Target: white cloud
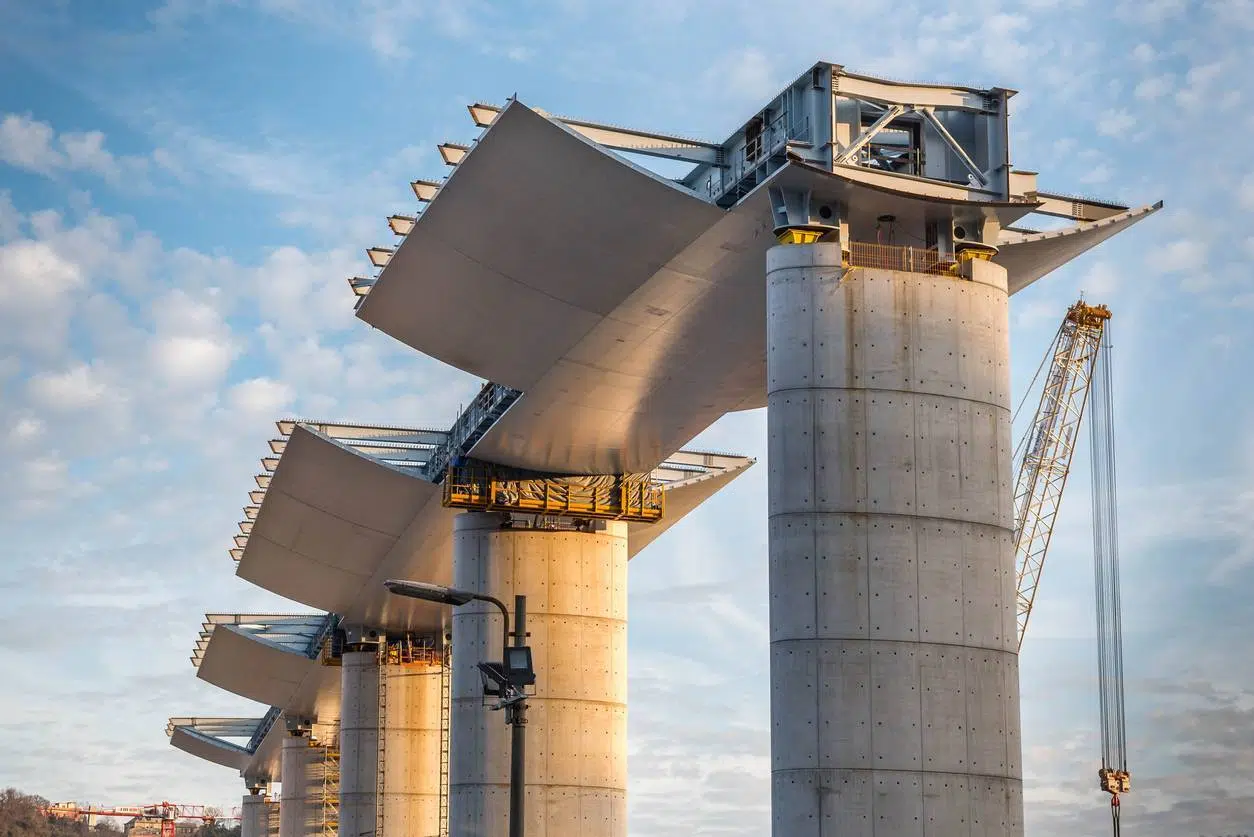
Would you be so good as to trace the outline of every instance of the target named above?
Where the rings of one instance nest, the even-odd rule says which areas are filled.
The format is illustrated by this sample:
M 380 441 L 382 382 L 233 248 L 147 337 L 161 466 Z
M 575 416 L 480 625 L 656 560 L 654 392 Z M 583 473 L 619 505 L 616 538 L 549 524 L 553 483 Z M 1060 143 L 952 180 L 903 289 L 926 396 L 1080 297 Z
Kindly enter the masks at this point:
M 55 132 L 50 125 L 32 119 L 29 115 L 7 114 L 0 122 L 0 160 L 13 166 L 48 175 L 65 165 L 65 157 L 53 148 Z
M 60 372 L 41 372 L 31 378 L 29 389 L 36 404 L 56 412 L 73 412 L 85 410 L 99 403 L 106 395 L 108 388 L 97 369 L 84 362 Z
M 1181 15 L 1185 11 L 1186 5 L 1185 0 L 1120 0 L 1115 9 L 1116 16 L 1122 19 L 1145 26 L 1156 26 Z
M 48 123 L 37 120 L 30 114 L 8 113 L 0 121 L 0 161 L 21 169 L 48 176 L 63 172 L 80 171 L 93 173 L 114 184 L 145 185 L 148 160 L 138 156 L 116 156 L 105 148 L 105 135 L 99 131 L 59 133 Z
M 1115 292 L 1121 284 L 1121 277 L 1117 268 L 1110 261 L 1102 260 L 1092 264 L 1080 282 L 1080 286 L 1086 294 L 1092 294 L 1091 298 L 1100 302 Z
M 1167 272 L 1198 271 L 1205 267 L 1207 260 L 1207 248 L 1202 242 L 1191 238 L 1181 238 L 1151 250 L 1147 263 L 1160 271 Z
M 291 403 L 295 395 L 293 388 L 286 383 L 268 378 L 253 378 L 234 385 L 230 390 L 228 396 L 228 406 L 232 411 L 244 414 L 252 418 L 264 420 L 277 418 Z
M 1136 98 L 1152 102 L 1156 101 L 1169 92 L 1175 86 L 1175 79 L 1170 73 L 1157 76 L 1145 79 L 1138 83 L 1134 89 L 1133 94 Z
M 44 310 L 60 302 L 63 297 L 83 284 L 83 274 L 79 266 L 65 258 L 49 243 L 41 241 L 19 241 L 0 247 L 0 314 L 6 312 L 27 313 Z
M 1097 132 L 1104 136 L 1119 138 L 1126 138 L 1126 134 L 1136 125 L 1136 119 L 1127 109 L 1113 109 L 1102 113 L 1098 120 Z
M 22 416 L 9 428 L 8 437 L 11 444 L 24 444 L 40 437 L 44 432 L 44 424 L 39 420 L 30 416 Z
M 215 386 L 224 378 L 233 358 L 234 350 L 230 343 L 207 337 L 167 336 L 155 340 L 150 348 L 152 366 L 160 379 L 173 389 L 191 389 L 200 390 Z

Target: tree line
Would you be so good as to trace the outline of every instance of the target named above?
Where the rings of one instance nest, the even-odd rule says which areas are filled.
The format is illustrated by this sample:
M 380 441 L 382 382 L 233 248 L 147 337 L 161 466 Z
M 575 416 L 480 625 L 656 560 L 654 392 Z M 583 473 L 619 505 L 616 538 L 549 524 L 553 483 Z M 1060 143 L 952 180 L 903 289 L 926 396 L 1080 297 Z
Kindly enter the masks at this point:
M 40 796 L 24 793 L 14 788 L 7 788 L 0 792 L 0 837 L 121 837 L 123 820 L 106 817 L 98 817 L 95 825 L 89 827 L 85 821 L 52 816 L 46 813 L 50 801 Z M 186 826 L 181 824 L 177 837 L 240 837 L 239 824 L 230 827 L 216 822 L 212 824 L 206 823 L 185 831 Z

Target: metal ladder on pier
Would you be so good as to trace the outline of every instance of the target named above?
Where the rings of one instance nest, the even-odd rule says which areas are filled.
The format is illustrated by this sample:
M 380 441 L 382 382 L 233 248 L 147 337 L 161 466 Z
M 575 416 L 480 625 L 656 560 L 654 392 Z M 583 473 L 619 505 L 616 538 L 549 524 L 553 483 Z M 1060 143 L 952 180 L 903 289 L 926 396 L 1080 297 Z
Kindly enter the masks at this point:
M 449 823 L 450 736 L 451 722 L 451 647 L 446 643 L 440 656 L 441 664 L 440 676 L 441 680 L 440 735 L 440 772 L 439 795 L 439 837 L 448 837 L 450 828 Z
M 375 798 L 376 812 L 375 837 L 382 837 L 384 829 L 386 757 L 387 680 L 387 669 L 389 661 L 389 645 L 385 641 L 380 643 L 378 659 L 378 711 L 376 725 L 377 729 L 376 794 Z

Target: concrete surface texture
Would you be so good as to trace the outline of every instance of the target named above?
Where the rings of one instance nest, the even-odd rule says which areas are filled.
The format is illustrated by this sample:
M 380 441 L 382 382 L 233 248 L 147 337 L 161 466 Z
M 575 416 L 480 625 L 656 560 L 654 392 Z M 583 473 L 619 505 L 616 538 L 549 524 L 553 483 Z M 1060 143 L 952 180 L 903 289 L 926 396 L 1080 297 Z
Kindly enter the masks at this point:
M 379 666 L 376 651 L 345 651 L 342 660 L 342 702 L 340 726 L 341 782 L 339 834 L 354 837 L 375 832 L 378 814 L 376 790 L 379 779 L 379 679 L 381 671 L 385 680 L 382 810 L 384 833 L 429 837 L 439 836 L 441 670 L 438 664 L 422 663 Z
M 324 779 L 322 752 L 321 748 L 310 746 L 310 739 L 305 735 L 289 735 L 283 739 L 281 759 L 281 787 L 279 837 L 313 837 L 321 834 L 323 817 L 322 792 Z
M 619 522 L 602 523 L 592 532 L 503 529 L 501 515 L 466 512 L 458 517 L 454 534 L 454 586 L 490 594 L 506 602 L 512 613 L 515 594 L 527 595 L 527 626 L 537 679 L 534 696 L 528 700 L 526 770 L 526 832 L 529 837 L 625 837 L 627 830 L 626 788 L 627 784 L 626 708 L 627 688 L 627 525 Z M 477 837 L 501 834 L 508 814 L 510 750 L 510 732 L 501 713 L 487 710 L 476 663 L 501 660 L 501 615 L 492 605 L 476 602 L 454 609 L 453 622 L 450 796 L 450 837 Z
M 1005 270 L 987 261 L 970 264 L 964 277 L 841 268 L 839 244 L 774 246 L 767 258 L 770 609 L 773 833 L 778 837 L 914 837 L 1023 834 L 1020 731 L 1012 543 L 1008 304 Z
M 240 837 L 270 837 L 270 807 L 267 802 L 264 794 L 250 794 L 244 794 L 241 807 Z

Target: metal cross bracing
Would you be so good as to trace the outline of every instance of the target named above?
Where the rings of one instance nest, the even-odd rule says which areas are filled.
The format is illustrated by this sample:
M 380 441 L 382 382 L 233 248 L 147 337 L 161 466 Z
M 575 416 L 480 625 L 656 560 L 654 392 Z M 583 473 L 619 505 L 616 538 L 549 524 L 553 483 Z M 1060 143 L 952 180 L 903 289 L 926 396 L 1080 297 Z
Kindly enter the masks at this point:
M 1101 337 L 1110 313 L 1106 306 L 1090 306 L 1081 301 L 1070 307 L 1047 356 L 1051 363 L 1034 421 L 1020 443 L 1015 459 L 1018 463 L 1014 496 L 1015 528 L 1014 539 L 1017 574 L 1016 599 L 1018 639 L 1020 648 L 1033 606 L 1042 569 L 1074 453 L 1077 432 L 1086 406 Z

